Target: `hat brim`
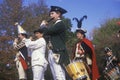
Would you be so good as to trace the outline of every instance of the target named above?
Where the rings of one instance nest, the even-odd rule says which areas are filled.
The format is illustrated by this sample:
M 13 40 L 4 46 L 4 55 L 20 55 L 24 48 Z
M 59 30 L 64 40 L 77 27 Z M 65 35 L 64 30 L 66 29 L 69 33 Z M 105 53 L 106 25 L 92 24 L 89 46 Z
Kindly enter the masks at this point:
M 56 6 L 51 6 L 51 8 L 50 12 L 54 11 L 57 12 L 57 11 L 61 13 L 62 14 L 64 14 L 68 12 L 64 9 L 60 7 Z
M 34 34 L 38 32 L 41 33 L 43 33 L 43 30 L 41 29 L 36 29 L 38 30 L 34 30 Z

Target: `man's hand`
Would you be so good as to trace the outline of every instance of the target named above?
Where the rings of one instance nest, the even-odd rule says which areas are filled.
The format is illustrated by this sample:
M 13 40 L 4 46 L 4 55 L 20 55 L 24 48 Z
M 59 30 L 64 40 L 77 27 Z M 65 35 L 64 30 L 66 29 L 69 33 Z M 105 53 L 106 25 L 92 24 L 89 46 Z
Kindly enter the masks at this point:
M 14 42 L 17 43 L 18 43 L 18 38 L 15 38 Z
M 118 63 L 119 68 L 120 67 L 120 63 Z
M 48 23 L 46 20 L 43 20 L 40 26 L 46 26 Z
M 79 51 L 78 49 L 78 54 L 82 55 L 82 53 L 83 55 L 85 51 L 80 49 Z
M 33 40 L 33 37 L 31 36 L 28 38 L 31 40 Z

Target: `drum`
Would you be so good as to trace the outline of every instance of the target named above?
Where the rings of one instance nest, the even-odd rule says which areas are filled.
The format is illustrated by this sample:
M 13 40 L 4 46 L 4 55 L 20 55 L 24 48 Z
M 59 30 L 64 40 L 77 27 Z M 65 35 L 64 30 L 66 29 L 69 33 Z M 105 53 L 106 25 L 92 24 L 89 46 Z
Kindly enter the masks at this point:
M 89 77 L 87 71 L 83 62 L 77 61 L 75 62 L 73 62 L 69 64 L 66 66 L 66 70 L 70 76 L 70 78 L 71 76 L 73 80 L 78 80 L 76 79 L 85 80 L 91 80 L 87 77 Z
M 111 69 L 110 71 L 106 71 L 105 74 L 105 76 L 106 80 L 116 80 L 120 79 L 120 74 L 119 69 L 115 68 Z

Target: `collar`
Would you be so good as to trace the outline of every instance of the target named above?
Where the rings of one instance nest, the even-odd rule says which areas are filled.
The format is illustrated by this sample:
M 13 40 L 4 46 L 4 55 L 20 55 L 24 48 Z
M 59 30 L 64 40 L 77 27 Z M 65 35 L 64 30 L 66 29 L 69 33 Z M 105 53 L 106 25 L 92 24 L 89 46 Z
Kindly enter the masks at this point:
M 56 20 L 55 24 L 62 21 L 63 20 L 59 19 L 57 20 Z

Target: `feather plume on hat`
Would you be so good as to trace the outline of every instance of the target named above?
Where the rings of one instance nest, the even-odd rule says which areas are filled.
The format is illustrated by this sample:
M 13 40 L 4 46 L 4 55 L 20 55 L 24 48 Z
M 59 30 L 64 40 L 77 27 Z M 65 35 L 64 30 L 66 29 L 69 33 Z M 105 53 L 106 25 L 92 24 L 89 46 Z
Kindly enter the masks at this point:
M 87 19 L 87 15 L 84 15 L 79 21 L 78 18 L 74 17 L 73 20 L 76 20 L 77 24 L 77 27 L 76 32 L 79 32 L 83 34 L 87 32 L 87 30 L 86 30 L 82 28 L 81 29 L 82 23 L 82 21 L 85 19 Z

